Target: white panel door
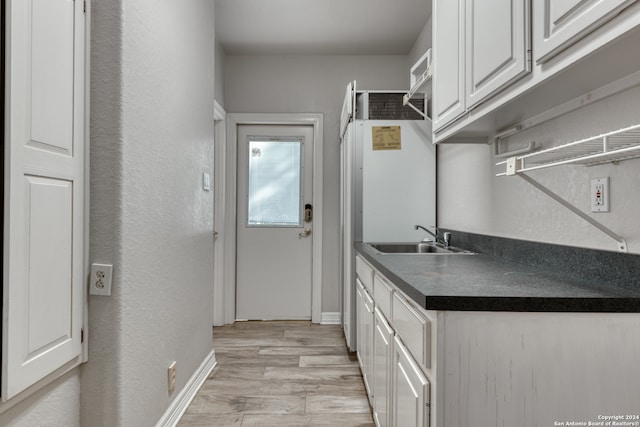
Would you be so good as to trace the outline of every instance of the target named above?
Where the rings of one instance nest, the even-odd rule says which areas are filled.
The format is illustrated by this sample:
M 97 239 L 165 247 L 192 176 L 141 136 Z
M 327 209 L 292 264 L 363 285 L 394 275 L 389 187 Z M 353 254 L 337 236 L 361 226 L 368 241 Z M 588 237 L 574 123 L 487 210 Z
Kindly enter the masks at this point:
M 79 362 L 85 281 L 83 273 L 84 213 L 84 72 L 84 15 L 82 2 L 70 0 L 13 0 L 6 3 L 10 38 L 7 54 L 7 94 L 9 108 L 6 115 L 7 133 L 6 161 L 9 179 L 5 184 L 4 317 L 3 328 L 3 400 L 9 399 L 62 366 Z
M 502 88 L 529 72 L 531 68 L 529 57 L 530 43 L 530 17 L 528 0 L 496 0 L 489 2 L 478 0 L 467 0 L 466 9 L 466 54 L 467 110 L 481 102 Z
M 634 0 L 555 0 L 551 1 L 533 1 L 533 30 L 535 59 L 537 63 L 544 63 L 567 47 L 596 29 L 612 18 L 624 8 L 634 2 Z
M 236 318 L 246 320 L 311 319 L 312 277 L 312 219 L 305 218 L 305 206 L 312 203 L 313 161 L 313 126 L 273 126 L 241 125 L 238 130 L 237 242 L 236 307 Z
M 433 53 L 434 57 L 433 64 L 434 68 L 433 79 L 433 130 L 436 132 L 465 112 L 465 50 L 464 45 L 465 41 L 464 0 L 435 0 L 433 8 L 433 29 L 434 41 Z

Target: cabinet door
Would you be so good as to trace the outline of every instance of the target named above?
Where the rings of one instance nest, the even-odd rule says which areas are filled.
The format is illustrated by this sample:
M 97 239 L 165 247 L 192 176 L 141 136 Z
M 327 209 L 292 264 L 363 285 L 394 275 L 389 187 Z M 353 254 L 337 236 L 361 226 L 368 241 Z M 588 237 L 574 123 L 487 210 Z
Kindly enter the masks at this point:
M 5 218 L 3 304 L 2 400 L 9 399 L 63 366 L 69 367 L 80 362 L 84 296 L 86 291 L 86 280 L 83 263 L 84 250 L 85 138 L 84 132 L 85 20 L 82 3 L 68 0 L 12 0 L 5 2 L 7 26 L 6 61 L 6 119 L 4 147 L 5 151 Z
M 393 401 L 391 411 L 392 421 L 391 425 L 395 426 L 412 427 L 424 427 L 428 426 L 429 420 L 430 406 L 429 383 L 425 376 L 418 367 L 408 351 L 400 340 L 396 337 L 394 340 L 393 359 L 393 371 L 392 375 L 393 381 Z
M 393 338 L 393 331 L 380 310 L 376 307 L 375 312 L 374 323 L 373 368 L 374 382 L 373 394 L 374 398 L 373 409 L 374 418 L 378 427 L 385 427 L 390 425 L 390 419 L 391 383 L 391 363 L 393 356 L 392 350 Z
M 370 401 L 372 397 L 372 375 L 372 363 L 373 323 L 373 300 L 363 286 L 359 279 L 355 279 L 357 284 L 356 293 L 357 333 L 357 356 L 365 385 Z
M 627 6 L 631 4 L 634 0 L 555 0 L 553 1 L 534 1 L 533 6 L 533 32 L 536 63 L 544 63 L 561 51 L 602 25 Z
M 530 27 L 529 0 L 496 0 L 489 2 L 478 0 L 467 0 L 466 7 L 466 67 L 467 95 L 466 104 L 469 109 L 529 72 L 531 68 L 529 55 L 530 45 Z
M 364 381 L 366 386 L 370 402 L 373 403 L 374 370 L 373 363 L 373 350 L 374 316 L 374 301 L 365 289 L 363 293 L 364 299 L 363 326 L 362 348 L 363 358 L 363 365 L 362 369 Z
M 365 335 L 363 331 L 364 329 L 364 293 L 365 291 L 363 286 L 359 279 L 356 279 L 356 301 L 355 305 L 356 313 L 356 348 L 358 361 L 362 372 L 364 373 L 363 364 L 364 349 L 363 338 Z
M 461 115 L 465 110 L 465 93 L 464 89 L 465 79 L 465 71 L 464 64 L 465 60 L 464 47 L 465 38 L 464 15 L 464 0 L 435 0 L 433 10 L 433 65 L 434 69 L 433 80 L 433 126 L 434 132 L 440 129 Z

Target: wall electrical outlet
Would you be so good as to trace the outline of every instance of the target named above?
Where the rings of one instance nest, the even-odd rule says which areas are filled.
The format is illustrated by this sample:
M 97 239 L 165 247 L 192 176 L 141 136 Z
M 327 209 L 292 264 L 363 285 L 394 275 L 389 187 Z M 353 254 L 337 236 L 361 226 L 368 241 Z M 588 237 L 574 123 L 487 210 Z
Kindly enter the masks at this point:
M 174 361 L 169 365 L 168 372 L 168 392 L 171 393 L 174 391 L 176 382 L 176 361 Z
M 591 207 L 591 212 L 609 212 L 609 180 L 608 176 L 603 178 L 597 178 L 591 180 L 591 189 L 590 193 Z
M 109 264 L 101 264 L 95 263 L 91 265 L 90 284 L 89 290 L 91 295 L 111 296 L 112 279 L 113 265 Z

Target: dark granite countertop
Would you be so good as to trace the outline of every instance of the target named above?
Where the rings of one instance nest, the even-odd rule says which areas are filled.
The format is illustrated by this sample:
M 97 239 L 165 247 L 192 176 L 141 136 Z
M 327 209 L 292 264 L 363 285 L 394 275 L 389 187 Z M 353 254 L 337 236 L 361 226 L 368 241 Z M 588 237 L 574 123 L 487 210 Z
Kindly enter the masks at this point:
M 640 289 L 631 289 L 604 282 L 592 283 L 567 275 L 483 254 L 469 255 L 421 255 L 383 254 L 363 243 L 355 243 L 355 249 L 367 260 L 406 294 L 423 307 L 430 310 L 476 311 L 581 312 L 640 312 Z

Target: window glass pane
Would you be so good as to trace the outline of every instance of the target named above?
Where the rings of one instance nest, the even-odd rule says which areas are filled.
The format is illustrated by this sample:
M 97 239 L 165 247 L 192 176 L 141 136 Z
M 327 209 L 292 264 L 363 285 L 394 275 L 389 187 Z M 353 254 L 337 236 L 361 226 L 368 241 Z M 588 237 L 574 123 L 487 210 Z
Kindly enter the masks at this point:
M 248 212 L 247 217 L 247 224 L 251 226 L 302 226 L 301 207 L 301 157 L 302 145 L 301 141 L 259 141 L 249 140 L 249 147 Z

